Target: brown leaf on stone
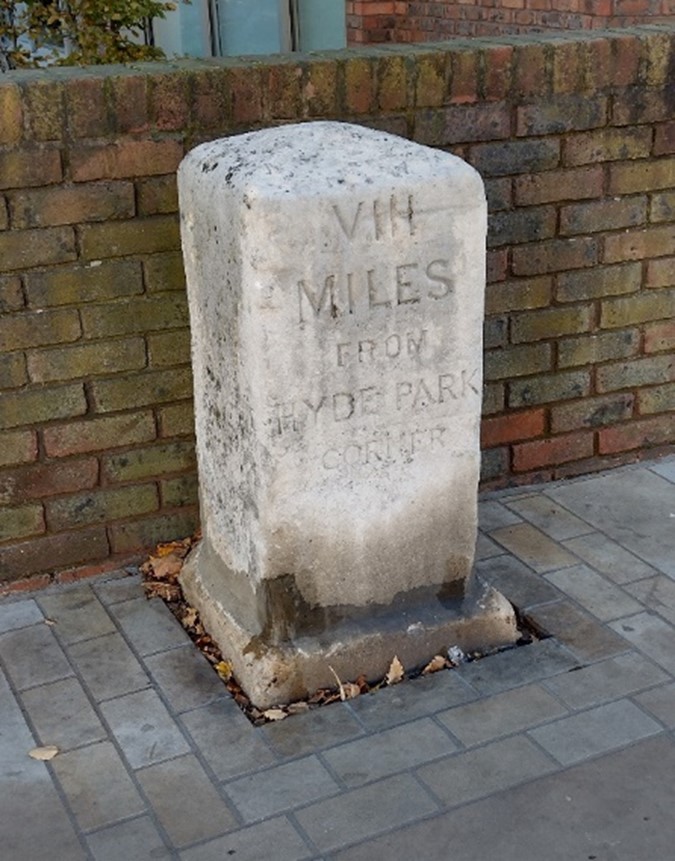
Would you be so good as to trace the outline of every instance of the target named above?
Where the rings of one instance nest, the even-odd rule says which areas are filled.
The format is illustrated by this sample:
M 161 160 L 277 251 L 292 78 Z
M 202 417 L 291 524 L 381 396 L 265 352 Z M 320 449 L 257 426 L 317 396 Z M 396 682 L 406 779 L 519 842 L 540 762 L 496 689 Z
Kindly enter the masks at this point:
M 228 661 L 222 660 L 215 664 L 214 663 L 214 668 L 221 679 L 228 682 L 231 678 L 233 669 L 231 664 Z
M 183 567 L 183 559 L 179 556 L 173 553 L 169 553 L 162 557 L 150 557 L 149 561 L 151 568 L 147 572 L 147 576 L 153 579 L 158 580 L 175 581 Z
M 363 673 L 355 679 L 355 684 L 359 686 L 361 694 L 369 692 L 370 688 L 366 677 Z
M 355 683 L 349 682 L 345 682 L 342 686 L 342 694 L 341 699 L 346 700 L 358 697 L 361 693 L 361 689 L 359 685 Z
M 181 591 L 177 584 L 160 581 L 145 581 L 143 585 L 147 597 L 150 598 L 158 597 L 165 601 L 170 602 L 179 601 L 181 598 Z
M 435 655 L 422 670 L 422 675 L 425 675 L 437 672 L 449 666 L 449 661 L 441 655 Z
M 192 538 L 181 539 L 157 545 L 155 550 L 156 556 L 161 558 L 170 555 L 175 555 L 182 559 L 187 555 L 192 545 Z
M 190 629 L 194 629 L 198 622 L 198 612 L 195 608 L 188 606 L 185 612 L 181 617 L 181 624 L 186 628 Z
M 392 685 L 401 682 L 404 676 L 404 668 L 397 656 L 394 656 L 391 663 L 388 671 L 385 677 L 385 681 L 387 685 Z

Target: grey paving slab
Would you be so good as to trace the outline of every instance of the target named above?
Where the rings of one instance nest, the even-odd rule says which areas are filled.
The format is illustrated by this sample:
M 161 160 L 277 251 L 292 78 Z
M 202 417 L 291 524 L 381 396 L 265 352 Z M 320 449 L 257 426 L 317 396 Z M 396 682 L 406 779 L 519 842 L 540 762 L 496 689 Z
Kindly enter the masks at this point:
M 498 545 L 484 534 L 479 531 L 476 544 L 475 557 L 476 560 L 490 558 L 505 553 L 504 549 Z
M 641 707 L 647 710 L 670 729 L 675 728 L 675 683 L 670 683 L 639 694 L 633 698 Z
M 477 693 L 454 671 L 443 671 L 380 690 L 373 694 L 365 694 L 348 702 L 348 706 L 369 732 L 377 731 L 436 712 L 449 707 L 475 699 Z
M 46 764 L 30 758 L 27 753 L 37 744 L 4 677 L 0 671 L 0 857 L 10 860 L 51 861 L 58 857 L 74 861 L 87 858 L 65 808 L 50 777 Z
M 299 714 L 290 719 L 267 724 L 260 730 L 280 755 L 290 757 L 303 755 L 363 735 L 364 731 L 352 712 L 342 703 L 337 703 L 303 714 Z
M 432 821 L 411 825 L 333 856 L 330 861 L 409 861 L 416 858 L 425 861 L 552 861 L 670 861 L 675 841 L 675 821 L 672 815 L 672 775 L 675 768 L 675 743 L 664 735 L 638 743 L 632 747 L 536 780 L 436 817 Z
M 553 771 L 556 767 L 552 760 L 524 736 L 518 734 L 420 768 L 417 773 L 421 779 L 446 806 L 455 806 L 496 792 Z
M 668 620 L 671 624 L 675 624 L 675 581 L 663 575 L 655 577 L 624 586 L 626 590 L 646 607 Z
M 61 642 L 68 644 L 110 633 L 115 630 L 115 625 L 101 604 L 90 586 L 80 586 L 55 593 L 38 597 L 38 602 L 47 617 L 55 623 L 55 630 Z
M 59 755 L 52 762 L 53 769 L 81 828 L 86 831 L 108 825 L 143 812 L 145 804 L 128 774 L 116 749 L 110 742 L 106 741 Z
M 439 714 L 436 718 L 445 726 L 467 747 L 479 744 L 529 728 L 567 713 L 565 707 L 547 692 L 537 685 L 528 685 L 455 708 Z
M 602 533 L 597 532 L 592 533 L 562 542 L 565 547 L 606 577 L 619 585 L 632 582 L 655 574 L 654 569 Z
M 525 610 L 531 607 L 557 600 L 560 596 L 557 590 L 540 575 L 535 573 L 521 561 L 509 554 L 477 562 L 475 568 L 481 577 L 504 595 L 521 610 Z
M 109 605 L 123 601 L 139 598 L 144 596 L 140 575 L 136 574 L 133 575 L 121 574 L 116 577 L 103 580 L 94 584 L 93 588 L 100 601 L 105 605 Z
M 296 817 L 300 825 L 320 851 L 328 852 L 388 830 L 393 826 L 405 824 L 435 812 L 438 806 L 419 783 L 409 774 L 395 776 L 343 794 L 331 801 L 320 802 L 297 812 Z
M 105 828 L 88 836 L 87 841 L 95 861 L 161 861 L 161 859 L 170 859 L 173 855 L 149 817 L 145 816 Z
M 483 696 L 489 695 L 568 671 L 576 666 L 578 661 L 552 638 L 497 654 L 471 663 L 460 665 L 455 671 Z
M 24 600 L 15 601 L 0 605 L 0 634 L 20 628 L 40 623 L 44 623 L 44 616 L 40 608 L 33 598 Z
M 605 580 L 602 576 L 585 565 L 579 565 L 546 575 L 547 579 L 563 592 L 574 599 L 587 610 L 602 621 L 608 621 L 639 612 L 642 608 L 639 603 L 628 595 L 619 587 Z
M 99 702 L 148 687 L 150 683 L 150 678 L 125 641 L 121 634 L 113 633 L 92 640 L 74 644 L 68 648 L 68 654 L 75 667 L 82 677 L 85 685 L 94 699 Z
M 658 664 L 671 673 L 675 673 L 675 629 L 658 615 L 650 612 L 645 612 L 611 623 L 611 628 Z
M 657 684 L 662 684 L 669 679 L 667 674 L 650 661 L 635 652 L 630 652 L 588 666 L 575 671 L 546 680 L 545 686 L 572 709 L 583 709 L 645 689 Z
M 618 748 L 623 747 L 649 736 L 662 732 L 662 728 L 651 718 L 629 700 L 625 699 L 602 705 L 590 710 L 561 719 L 551 724 L 530 730 L 528 734 L 534 739 L 563 765 L 570 765 L 590 757 Z
M 506 501 L 507 507 L 535 526 L 547 535 L 557 541 L 571 538 L 591 532 L 592 528 L 589 524 L 573 515 L 544 494 L 539 494 Z
M 670 458 L 662 462 L 650 464 L 649 468 L 654 472 L 672 482 L 675 483 L 675 459 Z
M 100 708 L 131 767 L 138 768 L 178 756 L 190 752 L 189 746 L 174 720 L 154 690 L 143 690 L 101 703 Z
M 551 497 L 663 573 L 675 577 L 675 532 L 671 515 L 675 506 L 675 488 L 670 481 L 644 468 L 619 470 L 587 480 L 572 483 L 547 491 Z
M 307 756 L 230 782 L 225 785 L 225 790 L 246 823 L 267 818 L 323 797 L 338 793 L 340 788 L 328 772 L 315 756 Z
M 522 518 L 516 514 L 503 504 L 495 500 L 484 500 L 478 502 L 478 519 L 480 529 L 487 533 L 489 533 L 497 529 L 522 522 Z
M 220 861 L 231 857 L 237 861 L 260 861 L 273 856 L 274 861 L 302 861 L 314 856 L 295 829 L 284 816 L 253 825 L 211 841 L 203 845 L 183 851 L 180 855 L 181 861 Z
M 145 664 L 153 681 L 160 689 L 174 711 L 178 713 L 203 706 L 221 697 L 230 696 L 225 685 L 209 663 L 191 642 L 186 646 L 145 657 Z
M 148 600 L 142 597 L 110 605 L 109 612 L 118 622 L 124 634 L 139 654 L 145 656 L 189 643 L 190 639 L 163 602 L 158 599 Z
M 188 755 L 138 771 L 137 776 L 147 798 L 174 846 L 181 847 L 222 834 L 237 827 L 237 821 L 195 757 Z
M 220 780 L 224 780 L 262 769 L 276 763 L 277 758 L 265 741 L 261 730 L 253 728 L 232 700 L 222 700 L 196 710 L 182 714 L 180 719 L 210 768 Z
M 490 533 L 491 537 L 538 573 L 542 573 L 573 565 L 578 561 L 559 544 L 529 523 L 522 523 L 498 529 Z
M 50 682 L 72 675 L 73 672 L 65 656 L 50 627 L 44 624 L 40 624 L 8 632 L 0 637 L 0 658 L 4 663 L 8 673 L 15 686 L 20 690 Z
M 594 661 L 626 651 L 626 641 L 595 618 L 582 611 L 575 605 L 568 601 L 561 601 L 535 608 L 527 612 L 528 617 L 534 624 L 554 637 L 581 661 Z
M 107 733 L 91 705 L 85 692 L 77 679 L 67 678 L 24 691 L 20 696 L 42 744 L 54 744 L 63 750 L 82 746 L 106 738 Z
M 456 750 L 458 746 L 438 725 L 427 717 L 382 731 L 376 734 L 329 749 L 323 753 L 322 758 L 346 786 L 355 787 L 439 758 Z

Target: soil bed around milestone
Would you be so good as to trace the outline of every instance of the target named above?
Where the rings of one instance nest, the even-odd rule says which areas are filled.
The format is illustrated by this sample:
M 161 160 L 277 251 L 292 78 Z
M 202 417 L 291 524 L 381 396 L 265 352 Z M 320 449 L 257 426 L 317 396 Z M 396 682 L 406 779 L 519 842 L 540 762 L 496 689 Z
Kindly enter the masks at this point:
M 187 603 L 177 580 L 187 557 L 202 537 L 198 533 L 189 538 L 158 545 L 152 555 L 140 566 L 145 594 L 148 599 L 158 598 L 164 601 L 216 672 L 239 707 L 255 726 L 284 719 L 292 715 L 302 713 L 336 702 L 343 701 L 421 676 L 451 669 L 463 663 L 472 662 L 496 653 L 520 647 L 548 637 L 546 633 L 536 629 L 515 609 L 520 637 L 514 645 L 477 652 L 465 653 L 455 646 L 450 646 L 446 653 L 433 656 L 425 666 L 407 670 L 401 664 L 397 656 L 393 656 L 388 671 L 383 678 L 373 682 L 360 675 L 353 680 L 342 680 L 334 673 L 336 683 L 334 687 L 321 688 L 304 699 L 262 710 L 253 705 L 233 675 L 232 666 L 203 627 L 197 610 Z

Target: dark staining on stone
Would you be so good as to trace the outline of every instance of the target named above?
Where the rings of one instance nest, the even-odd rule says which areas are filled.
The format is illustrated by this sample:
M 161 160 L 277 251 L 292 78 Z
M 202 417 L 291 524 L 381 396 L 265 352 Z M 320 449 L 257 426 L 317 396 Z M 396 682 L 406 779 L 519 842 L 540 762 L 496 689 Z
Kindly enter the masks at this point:
M 206 162 L 202 163 L 202 172 L 207 173 L 211 172 L 218 167 L 219 162 L 216 161 L 212 163 Z

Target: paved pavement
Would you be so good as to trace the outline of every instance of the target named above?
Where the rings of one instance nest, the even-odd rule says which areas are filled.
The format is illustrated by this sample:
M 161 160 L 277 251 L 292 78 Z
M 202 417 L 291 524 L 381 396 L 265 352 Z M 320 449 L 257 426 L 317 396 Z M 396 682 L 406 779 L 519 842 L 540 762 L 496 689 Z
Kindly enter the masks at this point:
M 5 861 L 140 861 L 169 858 L 185 861 L 295 861 L 301 859 L 423 861 L 673 861 L 675 849 L 675 458 L 597 476 L 487 495 L 482 502 L 478 569 L 552 636 L 538 643 L 257 729 L 248 723 L 162 602 L 144 600 L 137 578 L 119 575 L 0 601 L 0 857 Z M 30 759 L 26 752 L 37 744 L 56 744 L 62 752 L 47 764 Z

